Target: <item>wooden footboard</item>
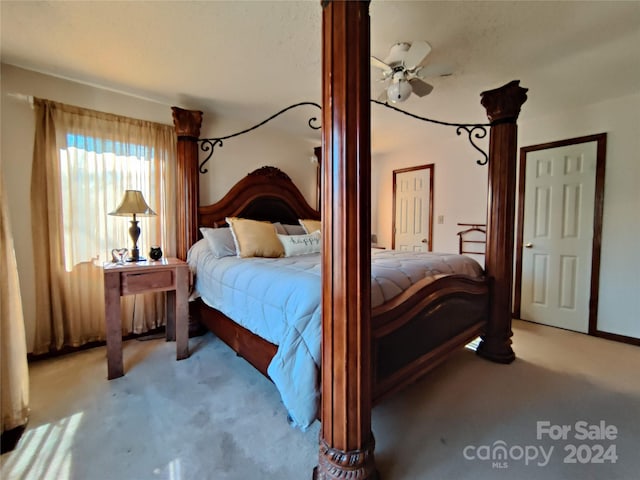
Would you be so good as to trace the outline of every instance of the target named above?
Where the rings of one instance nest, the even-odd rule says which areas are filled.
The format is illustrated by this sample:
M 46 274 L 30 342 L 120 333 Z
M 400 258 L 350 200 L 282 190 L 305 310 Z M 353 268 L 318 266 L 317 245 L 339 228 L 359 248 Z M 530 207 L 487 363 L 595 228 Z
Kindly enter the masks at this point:
M 487 281 L 483 279 L 475 280 L 464 276 L 452 275 L 429 283 L 417 284 L 395 299 L 373 310 L 372 315 L 373 330 L 372 334 L 373 390 L 374 401 L 378 401 L 385 396 L 396 391 L 413 382 L 443 361 L 454 350 L 469 342 L 484 331 L 488 315 L 489 289 Z

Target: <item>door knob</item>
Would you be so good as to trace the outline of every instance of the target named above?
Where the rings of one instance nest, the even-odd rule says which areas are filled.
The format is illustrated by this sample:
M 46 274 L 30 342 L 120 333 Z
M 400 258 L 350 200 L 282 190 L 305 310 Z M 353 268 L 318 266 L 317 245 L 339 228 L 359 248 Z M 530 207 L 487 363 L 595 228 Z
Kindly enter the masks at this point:
M 533 246 L 533 244 L 531 243 L 527 243 L 526 245 L 525 243 L 525 248 L 532 248 Z
M 420 241 L 423 243 L 428 243 L 428 240 L 425 238 Z

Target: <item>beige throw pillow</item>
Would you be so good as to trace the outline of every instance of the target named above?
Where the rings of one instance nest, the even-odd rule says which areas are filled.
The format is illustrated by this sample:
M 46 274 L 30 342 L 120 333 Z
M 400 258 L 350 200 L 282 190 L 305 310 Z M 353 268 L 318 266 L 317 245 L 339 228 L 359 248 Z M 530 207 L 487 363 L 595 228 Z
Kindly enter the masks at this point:
M 267 257 L 272 258 L 284 256 L 284 248 L 277 236 L 275 226 L 269 222 L 263 222 L 235 217 L 227 217 L 225 221 L 230 225 L 238 254 L 239 257 Z
M 321 221 L 317 220 L 307 219 L 299 219 L 300 226 L 301 224 L 305 230 L 307 234 L 310 234 L 316 231 L 320 231 L 321 229 Z

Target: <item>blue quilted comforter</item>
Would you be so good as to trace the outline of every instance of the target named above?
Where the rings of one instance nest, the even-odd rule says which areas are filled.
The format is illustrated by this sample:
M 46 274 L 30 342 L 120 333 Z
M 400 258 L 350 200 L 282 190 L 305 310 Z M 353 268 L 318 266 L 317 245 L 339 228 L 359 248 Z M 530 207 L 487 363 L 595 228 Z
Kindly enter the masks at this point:
M 204 240 L 200 240 L 190 251 L 188 261 L 195 274 L 195 292 L 210 306 L 220 311 L 257 335 L 278 346 L 277 352 L 268 368 L 268 374 L 278 389 L 293 425 L 306 429 L 315 420 L 319 404 L 319 370 L 321 351 L 321 290 L 320 253 L 275 259 L 267 258 L 243 258 L 231 257 L 215 258 Z M 435 279 L 441 276 L 455 273 L 477 276 L 482 276 L 482 268 L 470 258 L 452 254 L 422 253 L 375 250 L 372 256 L 372 307 L 378 306 L 400 294 L 414 283 L 427 277 Z

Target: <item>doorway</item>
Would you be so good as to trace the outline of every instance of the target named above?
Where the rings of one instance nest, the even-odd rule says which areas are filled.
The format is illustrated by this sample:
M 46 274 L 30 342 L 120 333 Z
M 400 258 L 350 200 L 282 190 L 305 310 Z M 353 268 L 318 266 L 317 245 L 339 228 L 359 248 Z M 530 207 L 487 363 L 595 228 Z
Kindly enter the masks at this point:
M 425 165 L 396 170 L 393 171 L 393 190 L 392 249 L 407 251 L 432 251 L 433 227 L 433 200 L 434 164 Z
M 590 334 L 596 334 L 602 218 L 606 151 L 606 133 L 520 148 L 520 178 L 514 302 L 514 315 L 521 319 Z

